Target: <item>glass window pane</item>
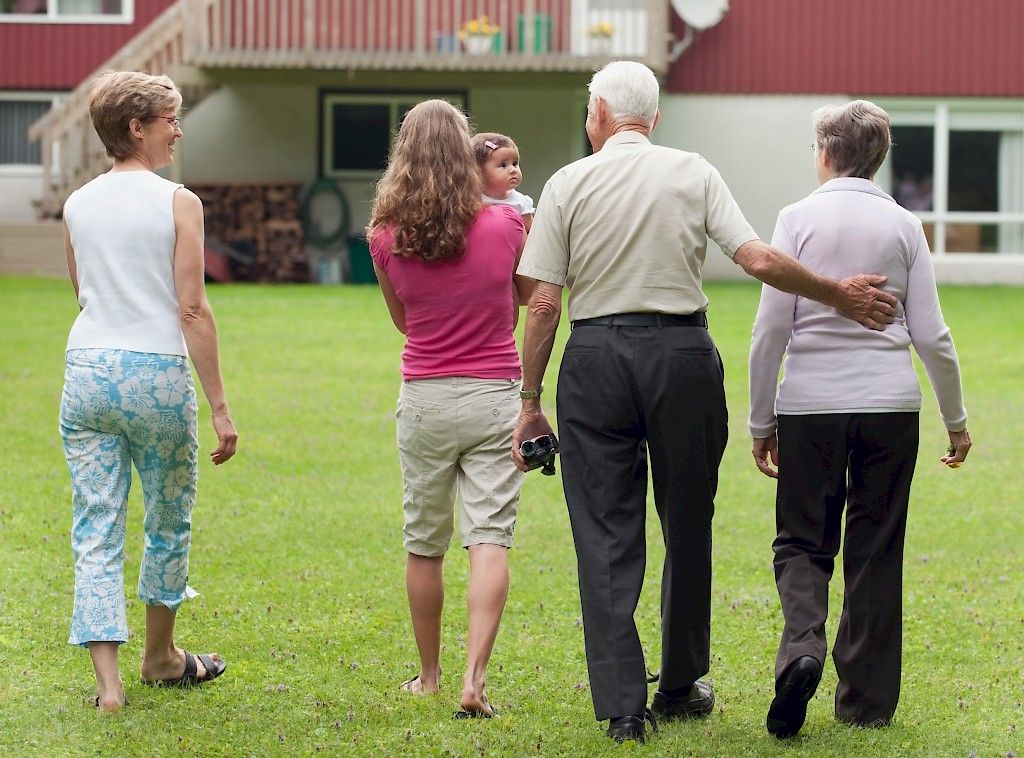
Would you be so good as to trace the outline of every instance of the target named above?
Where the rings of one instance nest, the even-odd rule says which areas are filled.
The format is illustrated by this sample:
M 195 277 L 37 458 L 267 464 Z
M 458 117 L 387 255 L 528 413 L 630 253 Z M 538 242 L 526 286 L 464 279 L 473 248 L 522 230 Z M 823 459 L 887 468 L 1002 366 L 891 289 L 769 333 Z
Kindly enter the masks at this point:
M 951 223 L 946 225 L 946 253 L 1024 253 L 1024 223 Z
M 929 211 L 933 209 L 934 135 L 934 127 L 927 126 L 892 127 L 893 144 L 891 151 L 892 179 L 892 195 L 901 206 L 914 211 Z
M 47 0 L 0 0 L 0 14 L 47 14 Z
M 332 162 L 331 169 L 336 171 L 357 170 L 382 170 L 386 165 L 388 157 L 391 125 L 390 104 L 370 104 L 334 103 L 331 109 L 332 128 L 331 133 L 332 141 L 331 150 Z
M 949 253 L 1024 253 L 1024 223 L 1005 223 L 1003 224 L 948 224 L 946 231 L 946 248 Z
M 85 16 L 92 15 L 119 15 L 123 12 L 121 0 L 57 0 L 57 15 L 64 15 Z
M 949 174 L 948 205 L 949 211 L 964 211 L 989 212 L 999 210 L 999 173 L 998 169 L 1000 133 L 993 131 L 951 131 L 949 142 Z
M 10 101 L 0 100 L 0 164 L 39 164 L 41 160 L 39 142 L 29 143 L 27 135 L 27 131 L 30 125 L 50 109 L 50 101 Z

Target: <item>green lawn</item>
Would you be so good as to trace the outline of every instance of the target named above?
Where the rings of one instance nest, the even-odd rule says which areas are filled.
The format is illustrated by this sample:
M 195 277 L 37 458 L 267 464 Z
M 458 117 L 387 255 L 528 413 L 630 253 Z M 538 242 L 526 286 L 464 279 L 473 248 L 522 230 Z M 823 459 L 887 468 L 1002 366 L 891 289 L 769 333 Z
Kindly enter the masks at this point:
M 396 687 L 416 671 L 416 655 L 407 616 L 401 536 L 401 484 L 393 438 L 400 343 L 375 287 L 216 287 L 209 293 L 218 317 L 229 398 L 241 435 L 239 456 L 216 471 L 203 458 L 190 581 L 203 594 L 180 613 L 179 643 L 197 651 L 216 649 L 230 661 L 226 675 L 207 687 L 185 692 L 151 689 L 139 684 L 143 608 L 133 594 L 141 543 L 141 499 L 138 484 L 132 490 L 128 553 L 129 620 L 136 637 L 122 648 L 122 671 L 131 705 L 115 716 L 102 716 L 91 707 L 92 673 L 87 653 L 66 644 L 73 580 L 69 543 L 70 487 L 56 426 L 65 339 L 77 309 L 67 282 L 0 278 L 0 752 L 7 754 L 333 754 L 586 755 L 615 752 L 594 719 L 587 687 L 573 548 L 558 480 L 531 474 L 524 490 L 512 564 L 512 589 L 489 678 L 490 697 L 503 714 L 492 722 L 453 721 L 463 666 L 467 559 L 455 548 L 449 562 L 442 693 L 414 700 Z M 655 755 L 1000 756 L 1024 753 L 1024 577 L 1021 461 L 1024 457 L 1024 291 L 998 288 L 944 288 L 942 298 L 962 362 L 974 449 L 964 469 L 948 470 L 937 461 L 948 443 L 928 391 L 922 416 L 922 445 L 910 519 L 906 559 L 903 695 L 895 723 L 886 730 L 851 730 L 831 718 L 835 673 L 830 664 L 799 738 L 780 745 L 763 730 L 780 618 L 772 575 L 773 485 L 755 470 L 748 451 L 745 360 L 758 290 L 739 285 L 709 285 L 711 325 L 726 363 L 732 434 L 717 500 L 712 669 L 719 707 L 705 722 L 665 725 L 644 749 Z M 658 523 L 651 517 L 648 579 L 637 617 L 650 661 L 658 661 Z M 200 428 L 203 451 L 212 447 L 207 408 Z M 865 366 L 864 382 L 885 383 Z M 839 571 L 832 606 L 839 611 Z

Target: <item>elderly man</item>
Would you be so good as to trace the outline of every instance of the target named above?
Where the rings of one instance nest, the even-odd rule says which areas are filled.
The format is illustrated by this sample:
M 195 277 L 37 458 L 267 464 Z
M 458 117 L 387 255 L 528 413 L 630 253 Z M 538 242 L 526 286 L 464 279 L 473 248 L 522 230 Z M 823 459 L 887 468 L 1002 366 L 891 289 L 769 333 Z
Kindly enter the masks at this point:
M 707 329 L 700 271 L 709 235 L 746 272 L 771 285 L 824 303 L 867 326 L 880 329 L 893 320 L 895 298 L 872 287 L 885 277 L 860 276 L 838 282 L 816 274 L 760 241 L 741 213 L 717 170 L 698 155 L 650 144 L 649 137 L 658 120 L 658 84 L 651 70 L 635 62 L 615 62 L 593 75 L 586 128 L 595 154 L 564 167 L 546 183 L 518 273 L 539 281 L 529 305 L 525 334 L 522 409 L 513 438 L 513 459 L 523 469 L 520 442 L 552 430 L 540 407 L 541 384 L 561 312 L 561 287 L 569 286 L 568 312 L 572 327 L 559 372 L 557 417 L 561 444 L 563 483 L 576 549 L 588 668 L 596 719 L 610 721 L 607 734 L 618 742 L 645 739 L 645 721 L 705 716 L 713 710 L 714 691 L 701 679 L 710 664 L 711 530 L 718 469 L 728 435 L 722 363 Z M 648 710 L 645 661 L 633 617 L 642 586 L 645 561 L 645 523 L 648 458 L 666 550 L 662 587 L 662 653 L 659 688 Z

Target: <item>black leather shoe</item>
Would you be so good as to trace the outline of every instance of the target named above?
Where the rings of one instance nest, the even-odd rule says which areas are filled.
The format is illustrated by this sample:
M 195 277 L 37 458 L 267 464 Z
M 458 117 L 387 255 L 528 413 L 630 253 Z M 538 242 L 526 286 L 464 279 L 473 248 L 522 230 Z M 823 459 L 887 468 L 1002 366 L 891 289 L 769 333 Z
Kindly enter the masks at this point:
M 659 690 L 655 694 L 652 702 L 651 709 L 658 718 L 664 720 L 699 718 L 704 717 L 712 713 L 715 702 L 715 696 L 711 685 L 702 680 L 697 680 L 685 695 L 671 696 Z
M 613 739 L 616 743 L 620 744 L 628 740 L 634 740 L 640 743 L 645 742 L 645 721 L 649 722 L 653 732 L 657 733 L 657 725 L 654 715 L 650 709 L 645 709 L 644 715 L 635 715 L 612 718 L 606 732 L 607 736 Z
M 801 729 L 806 717 L 807 705 L 816 690 L 822 674 L 822 665 L 811 656 L 802 656 L 792 663 L 775 683 L 776 694 L 771 704 L 767 716 L 766 723 L 767 731 L 779 739 L 791 738 Z

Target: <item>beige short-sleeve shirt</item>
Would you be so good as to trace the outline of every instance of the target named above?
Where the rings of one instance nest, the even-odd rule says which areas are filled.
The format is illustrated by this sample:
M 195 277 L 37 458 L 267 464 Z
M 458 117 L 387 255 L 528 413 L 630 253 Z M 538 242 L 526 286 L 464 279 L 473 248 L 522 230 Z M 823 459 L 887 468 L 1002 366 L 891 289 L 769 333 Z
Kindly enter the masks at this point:
M 759 238 L 744 217 L 718 171 L 699 155 L 652 144 L 642 133 L 628 131 L 611 136 L 599 152 L 563 167 L 546 182 L 517 273 L 569 288 L 568 315 L 571 321 L 618 313 L 645 312 L 684 314 L 707 310 L 708 301 L 702 291 L 700 269 L 706 253 L 707 237 L 714 239 L 730 259 L 742 244 Z

